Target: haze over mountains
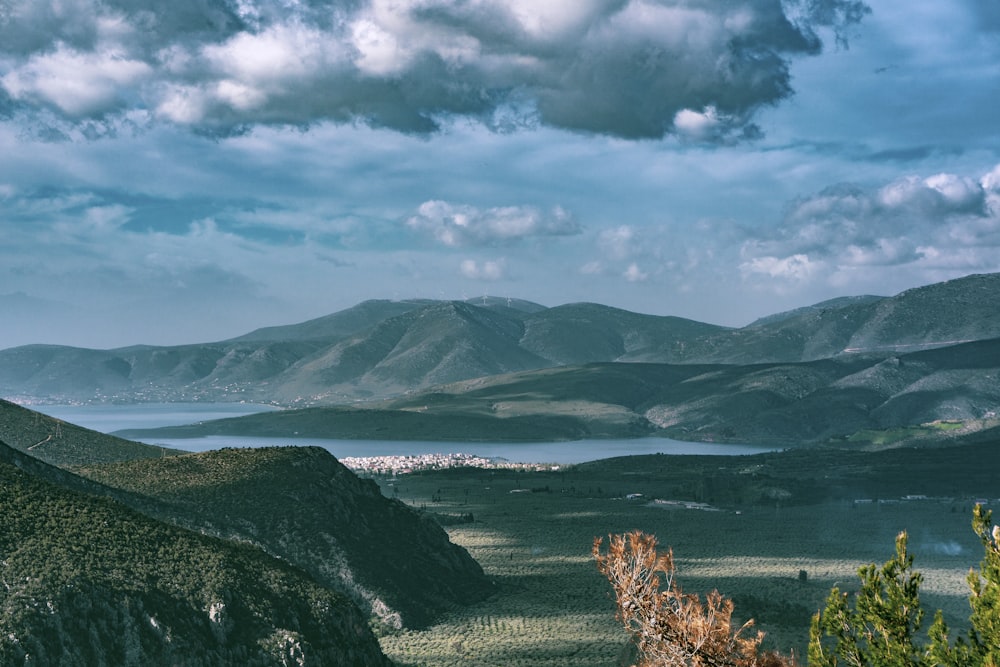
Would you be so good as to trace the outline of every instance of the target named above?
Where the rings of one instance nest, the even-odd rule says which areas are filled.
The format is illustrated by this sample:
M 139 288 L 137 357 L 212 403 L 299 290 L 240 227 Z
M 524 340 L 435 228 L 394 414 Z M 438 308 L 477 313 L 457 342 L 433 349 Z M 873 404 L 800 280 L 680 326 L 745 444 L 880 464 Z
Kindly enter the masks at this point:
M 1000 274 L 985 274 L 912 289 L 892 297 L 847 297 L 767 317 L 743 328 L 731 329 L 674 317 L 645 315 L 585 302 L 548 308 L 530 302 L 495 298 L 464 302 L 414 301 L 367 301 L 347 310 L 296 325 L 261 329 L 228 341 L 173 347 L 137 346 L 106 350 L 34 345 L 0 350 L 0 395 L 24 402 L 245 400 L 294 406 L 339 404 L 398 396 L 410 391 L 486 376 L 598 362 L 682 364 L 747 364 L 803 362 L 862 354 L 886 356 L 1000 336 Z

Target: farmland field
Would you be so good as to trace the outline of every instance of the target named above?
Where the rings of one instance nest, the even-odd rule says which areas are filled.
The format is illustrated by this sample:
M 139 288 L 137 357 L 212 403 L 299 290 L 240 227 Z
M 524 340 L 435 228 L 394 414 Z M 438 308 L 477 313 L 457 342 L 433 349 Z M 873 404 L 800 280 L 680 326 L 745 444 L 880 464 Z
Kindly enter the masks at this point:
M 970 528 L 972 497 L 866 498 L 870 483 L 859 481 L 859 489 L 845 491 L 841 475 L 836 493 L 820 483 L 787 489 L 771 486 L 780 476 L 760 474 L 760 458 L 756 457 L 630 457 L 546 472 L 522 472 L 467 469 L 422 473 L 378 480 L 384 493 L 431 512 L 447 527 L 453 541 L 466 547 L 500 586 L 500 592 L 486 602 L 454 612 L 432 628 L 382 636 L 383 649 L 394 661 L 407 666 L 481 665 L 582 666 L 616 665 L 627 640 L 615 618 L 610 586 L 597 571 L 589 551 L 595 537 L 637 529 L 656 535 L 662 547 L 673 547 L 678 563 L 678 581 L 685 591 L 704 593 L 715 588 L 734 599 L 739 618 L 753 617 L 767 634 L 766 645 L 803 656 L 810 618 L 835 584 L 848 591 L 856 588 L 856 569 L 867 562 L 883 562 L 892 555 L 894 536 L 907 529 L 917 569 L 925 574 L 921 597 L 928 609 L 942 608 L 950 625 L 963 627 L 968 613 L 966 572 L 982 558 L 981 548 Z M 915 497 L 927 495 L 918 474 L 913 479 Z M 741 470 L 744 475 L 708 474 L 709 470 Z

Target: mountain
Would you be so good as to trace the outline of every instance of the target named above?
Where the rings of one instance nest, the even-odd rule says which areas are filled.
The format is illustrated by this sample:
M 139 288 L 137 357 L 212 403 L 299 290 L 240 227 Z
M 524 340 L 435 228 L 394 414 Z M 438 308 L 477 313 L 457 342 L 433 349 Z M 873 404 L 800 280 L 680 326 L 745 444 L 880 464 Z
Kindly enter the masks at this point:
M 851 300 L 837 300 L 829 307 L 813 307 L 699 341 L 687 347 L 685 357 L 677 360 L 688 363 L 713 362 L 747 364 L 752 363 L 815 360 L 845 354 L 870 353 L 888 355 L 951 345 L 956 343 L 1000 337 L 1000 274 L 976 275 L 908 290 L 888 298 L 862 297 Z
M 63 483 L 69 474 L 40 463 L 22 469 L 25 456 L 0 441 L 0 557 L 4 585 L 0 591 L 0 664 L 121 665 L 181 664 L 194 666 L 294 664 L 353 667 L 389 665 L 360 611 L 344 596 L 319 585 L 298 569 L 249 546 L 205 536 L 161 523 L 109 499 L 66 488 Z
M 192 437 L 211 434 L 378 439 L 558 440 L 628 437 L 656 434 L 685 440 L 797 445 L 855 437 L 863 440 L 863 431 L 898 431 L 907 437 L 941 440 L 1000 423 L 1000 338 L 892 356 L 854 354 L 807 362 L 752 364 L 701 364 L 598 363 L 530 371 L 464 381 L 365 406 L 291 410 L 161 429 L 122 432 L 132 437 Z
M 715 335 L 726 335 L 730 329 L 676 317 L 645 315 L 593 303 L 578 303 L 551 308 L 531 315 L 524 320 L 524 333 L 519 342 L 524 349 L 550 361 L 552 365 L 573 365 L 603 361 L 643 361 L 674 362 L 685 357 L 685 347 L 694 341 Z
M 450 542 L 443 529 L 427 517 L 394 500 L 385 499 L 373 482 L 360 479 L 324 450 L 315 448 L 240 449 L 191 454 L 140 444 L 66 423 L 5 401 L 0 401 L 0 441 L 12 434 L 21 438 L 17 446 L 9 446 L 5 461 L 68 489 L 108 497 L 153 517 L 198 531 L 250 542 L 310 573 L 318 582 L 349 594 L 364 610 L 390 619 L 395 614 L 409 627 L 425 625 L 447 609 L 483 599 L 494 591 L 492 583 L 465 550 Z M 50 466 L 40 458 L 44 454 L 50 463 L 70 467 L 81 476 Z M 393 562 L 400 552 L 408 554 L 403 564 Z M 24 445 L 40 440 L 45 444 L 36 448 Z
M 177 452 L 161 447 L 153 446 L 95 432 L 0 399 L 0 439 L 14 448 L 53 465 L 67 467 L 78 465 L 129 460 L 144 458 L 160 458 Z
M 348 337 L 373 326 L 384 320 L 433 303 L 431 300 L 368 300 L 345 310 L 297 324 L 262 328 L 230 340 L 229 342 L 307 341 L 312 340 L 337 340 Z
M 304 397 L 310 402 L 337 402 L 354 397 L 397 394 L 416 387 L 427 386 L 460 379 L 547 366 L 551 363 L 521 348 L 518 343 L 523 332 L 523 324 L 517 319 L 491 309 L 478 307 L 462 302 L 444 302 L 416 310 L 383 321 L 371 328 L 303 361 L 272 381 L 274 394 L 283 402 L 296 402 Z
M 839 310 L 843 308 L 865 304 L 884 299 L 884 296 L 866 295 L 839 297 L 815 304 L 765 316 L 756 320 L 750 324 L 747 328 L 760 327 L 777 324 L 782 321 L 831 310 Z
M 156 517 L 199 531 L 252 543 L 306 571 L 320 583 L 348 593 L 362 608 L 391 626 L 422 627 L 453 607 L 479 601 L 494 593 L 494 586 L 466 550 L 450 542 L 447 534 L 435 521 L 397 500 L 385 498 L 373 481 L 360 479 L 321 448 L 280 447 L 276 448 L 228 449 L 180 456 L 83 467 L 81 474 L 100 483 L 158 502 L 149 509 Z
M 300 324 L 259 330 L 227 342 L 172 347 L 137 346 L 115 350 L 87 350 L 54 346 L 27 346 L 0 351 L 0 394 L 25 401 L 258 401 L 300 406 L 340 404 L 396 396 L 442 384 L 499 374 L 595 362 L 634 362 L 688 364 L 742 364 L 802 362 L 853 354 L 891 355 L 1000 336 L 1000 274 L 977 275 L 909 290 L 892 297 L 846 297 L 766 318 L 735 330 L 675 317 L 644 315 L 587 302 L 547 308 L 529 302 L 485 297 L 466 301 L 369 301 L 339 313 Z
M 51 402 L 84 401 L 139 401 L 244 400 L 299 405 L 338 403 L 393 395 L 468 378 L 596 360 L 636 359 L 666 354 L 684 346 L 686 338 L 725 330 L 719 327 L 671 317 L 641 315 L 594 304 L 579 304 L 549 309 L 527 301 L 487 298 L 467 301 L 370 301 L 333 315 L 293 326 L 265 328 L 226 342 L 170 347 L 135 346 L 112 351 L 34 345 L 0 351 L 0 394 L 26 401 Z

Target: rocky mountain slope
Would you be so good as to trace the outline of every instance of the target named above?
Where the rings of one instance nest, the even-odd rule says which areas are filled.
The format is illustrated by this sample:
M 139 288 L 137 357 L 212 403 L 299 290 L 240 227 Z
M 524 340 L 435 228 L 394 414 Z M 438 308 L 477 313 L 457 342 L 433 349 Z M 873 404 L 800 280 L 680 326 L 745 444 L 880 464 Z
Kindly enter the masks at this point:
M 5 401 L 0 401 L 0 439 L 23 432 L 16 447 L 7 446 L 5 462 L 68 489 L 112 498 L 147 515 L 199 531 L 252 543 L 312 574 L 319 582 L 348 594 L 368 612 L 390 619 L 395 614 L 407 626 L 424 625 L 448 608 L 481 600 L 493 592 L 493 586 L 466 551 L 450 542 L 445 532 L 428 518 L 398 502 L 384 498 L 373 483 L 358 478 L 323 449 L 294 447 L 262 450 L 230 450 L 192 454 L 135 443 L 63 422 Z M 85 474 L 81 476 L 49 465 L 45 461 Z M 46 444 L 35 449 L 24 444 L 40 441 Z M 402 562 L 393 562 L 400 552 L 408 555 Z
M 68 473 L 39 464 L 19 467 L 26 456 L 0 442 L 0 577 L 5 585 L 0 590 L 0 660 L 1 664 L 120 665 L 181 664 L 195 666 L 288 664 L 354 667 L 388 665 L 360 610 L 345 597 L 319 585 L 297 569 L 256 549 L 163 524 L 110 499 L 68 489 L 62 482 Z
M 494 592 L 494 586 L 466 550 L 450 542 L 446 532 L 431 519 L 396 500 L 385 498 L 373 481 L 360 479 L 321 448 L 228 449 L 161 459 L 148 459 L 83 468 L 80 473 L 91 479 L 159 502 L 151 510 L 156 517 L 201 531 L 252 543 L 310 573 L 318 582 L 348 593 L 361 607 L 390 626 L 423 627 L 452 607 L 482 600 Z
M 293 405 L 327 405 L 394 396 L 440 384 L 498 374 L 594 362 L 705 363 L 739 364 L 801 362 L 854 354 L 892 355 L 1000 336 L 1000 273 L 973 276 L 913 289 L 892 297 L 845 297 L 763 319 L 735 330 L 673 317 L 643 315 L 596 304 L 573 304 L 551 308 L 514 300 L 366 302 L 346 311 L 296 325 L 259 330 L 229 341 L 177 347 L 134 347 L 111 350 L 88 350 L 51 346 L 27 346 L 0 351 L 0 395 L 24 400 L 67 401 L 133 401 L 248 400 Z

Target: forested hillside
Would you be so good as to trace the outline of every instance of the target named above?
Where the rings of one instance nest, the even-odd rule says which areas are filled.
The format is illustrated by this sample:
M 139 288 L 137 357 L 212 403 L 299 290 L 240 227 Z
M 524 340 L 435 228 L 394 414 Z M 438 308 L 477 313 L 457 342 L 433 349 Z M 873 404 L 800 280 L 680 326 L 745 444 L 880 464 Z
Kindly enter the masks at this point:
M 109 499 L 65 489 L 13 465 L 13 451 L 0 442 L 0 606 L 0 664 L 21 664 L 110 666 L 176 664 L 204 667 L 288 664 L 355 667 L 388 665 L 360 610 L 349 599 L 314 582 L 301 571 L 252 547 L 197 534 L 153 520 Z

